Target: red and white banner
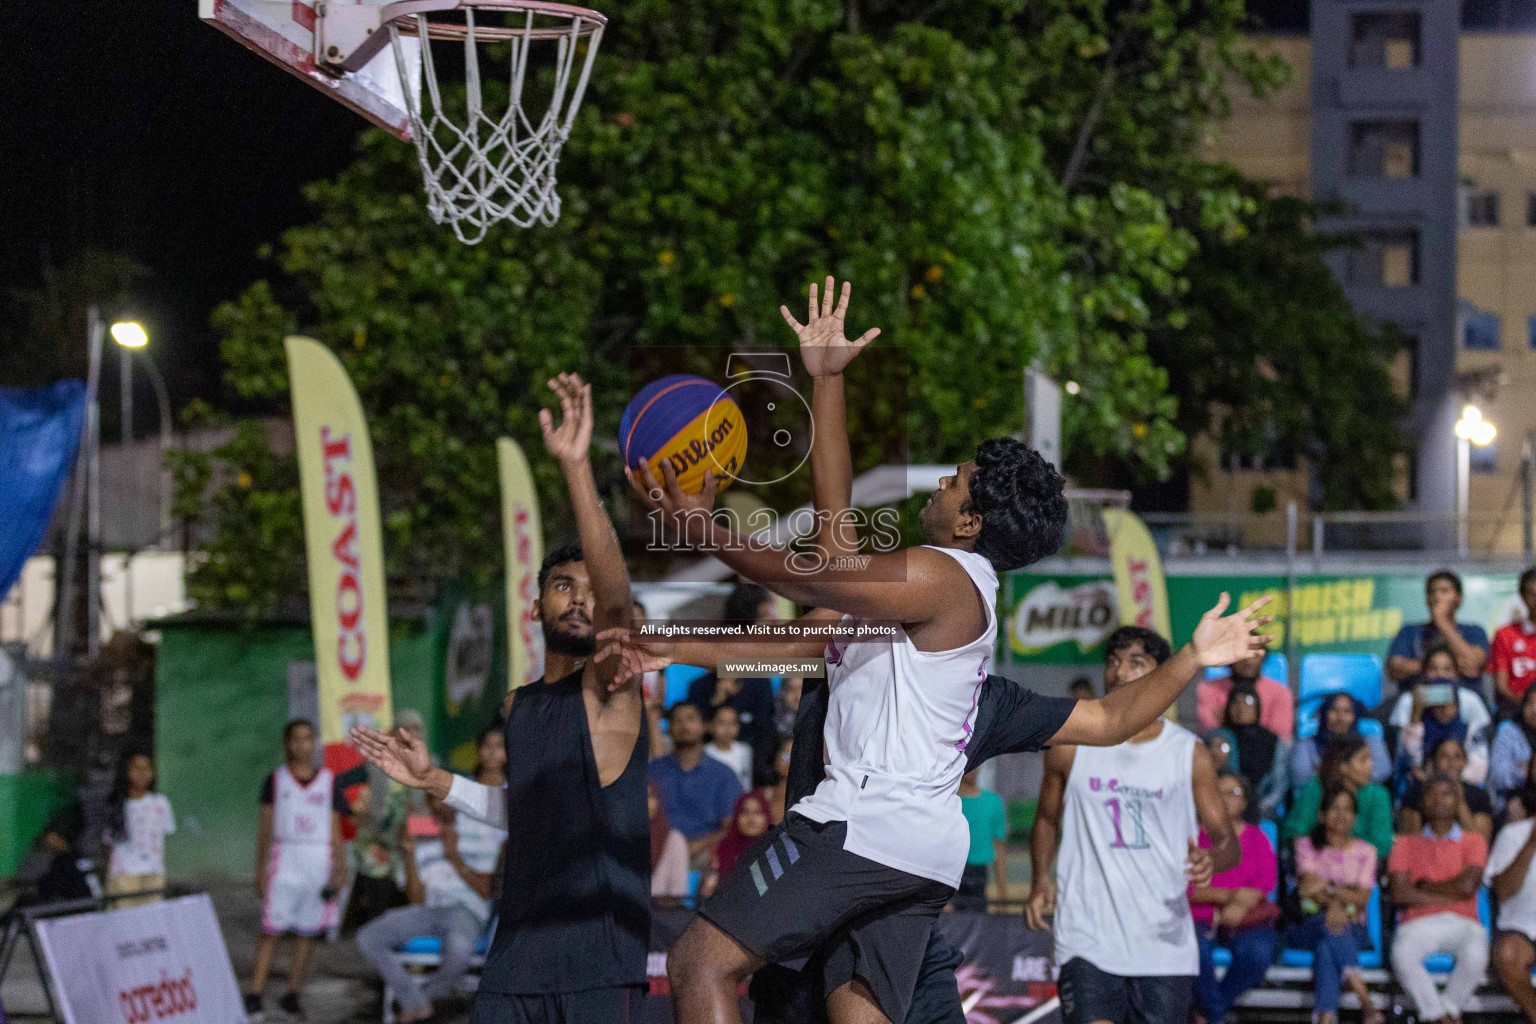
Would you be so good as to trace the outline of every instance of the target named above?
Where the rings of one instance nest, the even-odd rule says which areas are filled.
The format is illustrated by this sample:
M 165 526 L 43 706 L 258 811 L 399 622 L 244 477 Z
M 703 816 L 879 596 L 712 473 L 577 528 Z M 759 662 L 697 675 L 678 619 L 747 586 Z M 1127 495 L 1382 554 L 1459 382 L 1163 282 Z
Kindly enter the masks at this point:
M 38 920 L 34 924 L 60 1002 L 59 1009 L 65 1024 L 239 1024 L 245 1019 L 242 1000 L 210 897 L 205 894 L 171 899 L 144 906 Z

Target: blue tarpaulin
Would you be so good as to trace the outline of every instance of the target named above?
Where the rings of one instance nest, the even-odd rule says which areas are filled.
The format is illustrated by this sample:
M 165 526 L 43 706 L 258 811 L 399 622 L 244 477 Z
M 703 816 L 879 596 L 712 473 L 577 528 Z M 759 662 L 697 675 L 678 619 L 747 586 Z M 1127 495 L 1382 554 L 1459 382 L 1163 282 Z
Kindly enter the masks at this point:
M 73 465 L 80 439 L 85 408 L 86 387 L 83 381 L 67 380 L 48 387 L 32 389 L 0 388 L 0 598 L 7 594 L 41 541 Z

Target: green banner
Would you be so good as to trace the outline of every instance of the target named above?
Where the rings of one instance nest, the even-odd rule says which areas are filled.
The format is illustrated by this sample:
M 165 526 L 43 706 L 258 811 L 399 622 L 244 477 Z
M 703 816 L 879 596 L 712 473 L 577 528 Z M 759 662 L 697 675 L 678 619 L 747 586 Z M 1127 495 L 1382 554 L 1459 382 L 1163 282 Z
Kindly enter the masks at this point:
M 1167 576 L 1174 646 L 1187 642 L 1201 615 L 1215 604 L 1222 590 L 1229 592 L 1238 608 L 1266 594 L 1271 595 L 1273 650 L 1284 651 L 1289 628 L 1297 658 L 1312 653 L 1374 653 L 1384 657 L 1391 640 L 1403 625 L 1427 621 L 1423 574 L 1311 575 L 1297 576 L 1292 604 L 1288 606 L 1286 580 L 1282 575 L 1224 576 Z M 1092 664 L 1102 660 L 1104 640 L 1119 622 L 1112 576 L 1059 576 L 1010 573 L 1005 580 L 999 638 L 999 661 L 1016 664 Z M 1516 576 L 1513 572 L 1463 575 L 1465 594 L 1458 620 L 1483 625 L 1490 635 L 1516 613 Z

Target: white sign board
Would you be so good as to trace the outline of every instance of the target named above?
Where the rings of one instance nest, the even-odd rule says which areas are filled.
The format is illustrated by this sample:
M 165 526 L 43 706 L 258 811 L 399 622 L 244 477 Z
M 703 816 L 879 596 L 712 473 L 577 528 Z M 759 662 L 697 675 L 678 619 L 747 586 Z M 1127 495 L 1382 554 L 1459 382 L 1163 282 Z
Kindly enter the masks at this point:
M 1061 466 L 1062 392 L 1060 387 L 1046 375 L 1031 367 L 1026 369 L 1026 412 L 1028 420 L 1028 443 L 1058 470 Z
M 35 921 L 35 927 L 47 966 L 57 991 L 64 1024 L 241 1024 L 245 1019 L 243 1003 L 210 898 L 205 894 L 167 900 L 143 906 Z

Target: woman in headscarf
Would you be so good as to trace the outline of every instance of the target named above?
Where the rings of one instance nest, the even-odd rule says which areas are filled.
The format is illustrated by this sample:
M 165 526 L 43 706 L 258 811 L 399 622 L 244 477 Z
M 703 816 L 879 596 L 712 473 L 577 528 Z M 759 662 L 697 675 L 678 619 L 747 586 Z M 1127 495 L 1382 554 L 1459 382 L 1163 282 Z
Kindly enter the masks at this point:
M 689 858 L 686 839 L 680 831 L 670 828 L 661 796 L 654 783 L 648 783 L 647 790 L 648 813 L 650 833 L 650 858 L 652 874 L 651 891 L 653 897 L 682 898 L 688 895 Z
M 1496 812 L 1500 812 L 1511 795 L 1525 784 L 1529 764 L 1536 749 L 1536 686 L 1531 686 L 1522 696 L 1517 716 L 1499 725 L 1492 747 L 1487 787 L 1493 800 Z
M 1255 795 L 1254 810 L 1260 816 L 1272 818 L 1286 791 L 1286 746 L 1276 734 L 1261 724 L 1262 707 L 1257 692 L 1251 687 L 1238 685 L 1229 693 L 1223 715 L 1224 729 L 1232 738 L 1233 764 L 1228 765 L 1246 780 Z
M 1391 776 L 1393 764 L 1382 735 L 1363 736 L 1358 723 L 1368 716 L 1368 711 L 1362 703 L 1348 693 L 1337 692 L 1324 697 L 1318 713 L 1318 728 L 1314 735 L 1296 741 L 1290 756 L 1290 786 L 1297 789 L 1316 776 L 1323 752 L 1334 740 L 1357 736 L 1364 739 L 1371 751 L 1373 764 L 1372 781 L 1384 784 Z
M 754 790 L 739 797 L 736 803 L 730 827 L 718 845 L 713 856 L 711 871 L 702 892 L 705 896 L 711 893 L 720 879 L 733 868 L 739 858 L 770 826 L 770 809 L 762 790 Z

